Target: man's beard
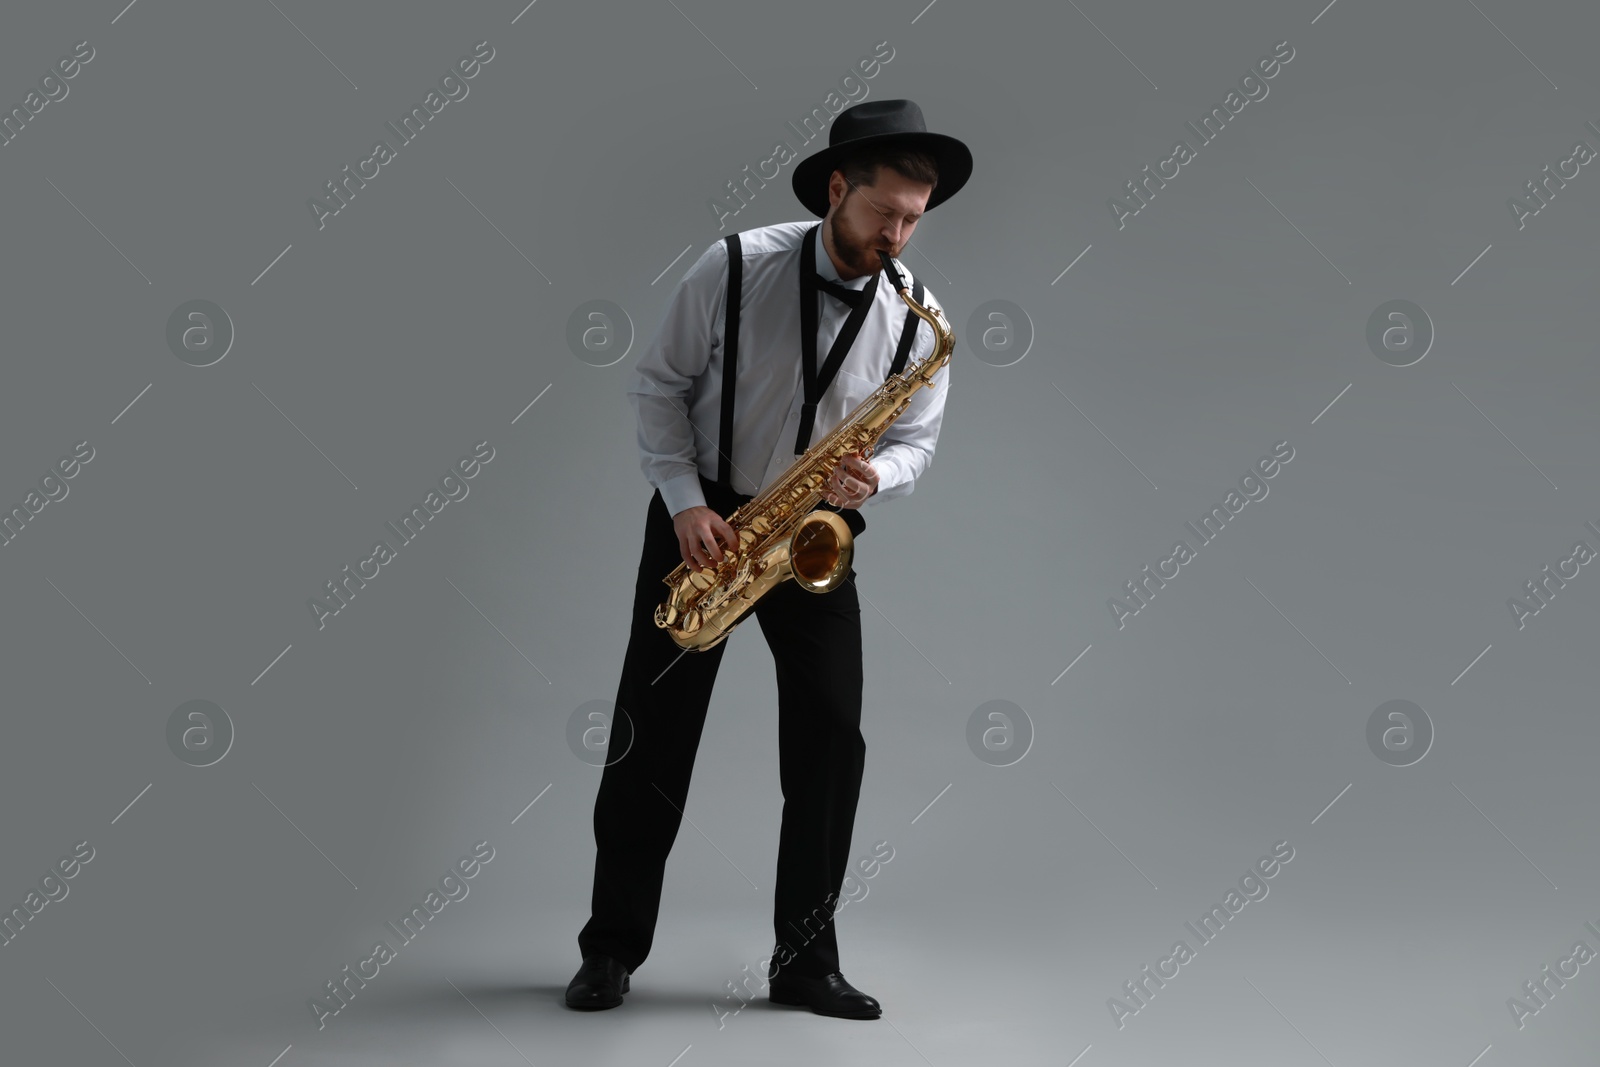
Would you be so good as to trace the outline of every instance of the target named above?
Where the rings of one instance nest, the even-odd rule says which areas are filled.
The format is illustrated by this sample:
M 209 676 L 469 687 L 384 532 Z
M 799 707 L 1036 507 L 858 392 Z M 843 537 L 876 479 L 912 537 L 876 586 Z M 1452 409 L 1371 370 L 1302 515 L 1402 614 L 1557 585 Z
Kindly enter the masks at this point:
M 871 275 L 882 269 L 875 248 L 870 241 L 853 231 L 840 212 L 836 211 L 832 221 L 834 247 L 846 264 L 860 275 Z

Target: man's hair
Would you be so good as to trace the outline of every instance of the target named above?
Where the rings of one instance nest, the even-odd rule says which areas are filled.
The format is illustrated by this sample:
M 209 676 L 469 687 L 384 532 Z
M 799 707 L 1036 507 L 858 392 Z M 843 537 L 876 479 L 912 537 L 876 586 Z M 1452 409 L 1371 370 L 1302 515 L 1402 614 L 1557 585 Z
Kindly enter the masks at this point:
M 875 184 L 879 166 L 887 166 L 909 180 L 925 183 L 936 188 L 939 176 L 935 158 L 928 153 L 889 146 L 865 149 L 845 159 L 835 168 L 842 173 L 850 187 Z

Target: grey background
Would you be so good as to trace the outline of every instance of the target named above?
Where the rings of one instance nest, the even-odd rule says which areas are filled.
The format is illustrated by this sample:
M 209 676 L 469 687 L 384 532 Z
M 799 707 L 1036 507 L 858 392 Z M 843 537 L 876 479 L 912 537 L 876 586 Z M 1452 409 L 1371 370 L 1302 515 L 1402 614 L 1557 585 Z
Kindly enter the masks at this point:
M 9 109 L 80 39 L 97 55 L 0 155 L 6 219 L 0 498 L 9 509 L 80 439 L 97 454 L 0 556 L 6 674 L 0 900 L 12 905 L 80 839 L 97 855 L 0 955 L 6 1061 L 76 1064 L 794 1063 L 1590 1064 L 1600 1035 L 1600 963 L 1591 963 L 1519 1030 L 1505 1003 L 1600 923 L 1594 792 L 1597 580 L 1585 570 L 1520 631 L 1505 602 L 1600 522 L 1594 465 L 1596 182 L 1588 166 L 1520 231 L 1505 203 L 1600 121 L 1593 8 L 1573 3 L 937 3 L 317 4 L 12 4 L 0 35 L 0 101 Z M 866 770 L 852 855 L 888 841 L 895 855 L 838 916 L 845 976 L 886 1005 L 875 1026 L 753 1005 L 718 1021 L 725 986 L 767 954 L 778 819 L 775 682 L 758 630 L 735 634 L 722 668 L 652 953 L 621 1010 L 580 1016 L 559 1005 L 588 907 L 596 772 L 565 743 L 573 709 L 614 698 L 647 498 L 623 385 L 678 276 L 720 232 L 705 204 L 884 39 L 895 49 L 866 98 L 910 97 L 977 157 L 972 183 L 920 225 L 906 259 L 949 310 L 959 335 L 938 458 L 910 498 L 870 509 L 857 557 L 867 653 Z M 397 560 L 319 632 L 305 603 L 483 439 L 496 457 Z M 481 839 L 497 850 L 470 887 L 322 1030 L 305 1004 Z M 470 87 L 321 231 L 305 205 L 481 39 L 496 50 Z M 1296 456 L 1219 536 L 1120 631 L 1105 604 L 1281 440 Z M 1296 853 L 1256 901 L 1120 1029 L 1106 1005 L 1279 840 Z M 1284 39 L 1296 57 L 1122 230 L 1106 203 Z M 238 335 L 220 363 L 193 368 L 166 347 L 167 317 L 193 298 L 224 307 Z M 1394 368 L 1366 348 L 1367 317 L 1394 298 L 1425 308 L 1438 336 L 1420 363 Z M 238 734 L 221 762 L 193 768 L 166 747 L 168 716 L 194 698 L 222 705 Z M 623 306 L 638 336 L 625 359 L 597 368 L 566 346 L 568 315 L 595 298 Z M 1421 763 L 1391 767 L 1366 747 L 1367 717 L 1395 698 L 1423 707 L 1437 734 Z M 999 699 L 1026 712 L 1032 747 L 1002 768 L 967 747 L 972 711 Z M 968 318 L 990 299 L 1021 306 L 1035 336 L 1022 361 L 973 351 Z M 729 224 L 740 229 L 806 217 L 787 190 L 791 164 Z

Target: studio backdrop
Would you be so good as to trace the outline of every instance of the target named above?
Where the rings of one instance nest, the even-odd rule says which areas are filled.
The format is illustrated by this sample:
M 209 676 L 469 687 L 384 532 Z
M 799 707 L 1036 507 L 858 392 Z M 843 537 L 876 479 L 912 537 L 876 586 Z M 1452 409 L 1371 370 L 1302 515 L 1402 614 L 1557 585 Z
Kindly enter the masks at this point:
M 4 604 L 4 744 L 0 746 L 0 1061 L 86 1065 L 675 1064 L 1585 1066 L 1600 1047 L 1599 655 L 1600 437 L 1594 250 L 1600 235 L 1600 13 L 1562 0 L 1075 3 L 372 2 L 9 4 L 0 42 L 0 188 L 5 189 L 0 407 L 0 599 Z M 773 1006 L 765 996 L 782 798 L 774 653 L 753 619 L 728 637 L 665 881 L 654 946 L 618 1010 L 579 1014 L 563 1006 L 595 875 L 594 806 L 611 736 L 649 501 L 628 384 L 691 265 L 731 233 L 815 219 L 790 182 L 852 103 L 906 98 L 973 152 L 971 181 L 921 220 L 899 260 L 937 300 L 955 336 L 938 447 L 910 493 L 865 504 L 853 558 L 863 637 L 865 770 L 834 922 L 844 976 L 884 1005 L 880 1022 L 844 1021 Z

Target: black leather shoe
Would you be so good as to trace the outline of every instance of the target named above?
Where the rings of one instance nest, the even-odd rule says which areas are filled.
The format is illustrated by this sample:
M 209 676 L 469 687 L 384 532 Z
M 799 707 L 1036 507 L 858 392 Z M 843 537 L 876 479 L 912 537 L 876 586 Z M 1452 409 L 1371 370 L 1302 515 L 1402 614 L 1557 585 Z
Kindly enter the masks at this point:
M 769 1000 L 774 1003 L 809 1007 L 814 1013 L 827 1016 L 861 1019 L 875 1019 L 881 1017 L 881 1007 L 876 999 L 854 988 L 838 971 L 821 978 L 814 978 L 781 972 L 769 982 Z
M 600 953 L 594 953 L 586 957 L 565 992 L 565 1003 L 572 1008 L 582 1010 L 595 1010 L 613 1008 L 622 1003 L 624 993 L 629 991 L 630 985 L 627 968 L 620 961 Z

